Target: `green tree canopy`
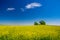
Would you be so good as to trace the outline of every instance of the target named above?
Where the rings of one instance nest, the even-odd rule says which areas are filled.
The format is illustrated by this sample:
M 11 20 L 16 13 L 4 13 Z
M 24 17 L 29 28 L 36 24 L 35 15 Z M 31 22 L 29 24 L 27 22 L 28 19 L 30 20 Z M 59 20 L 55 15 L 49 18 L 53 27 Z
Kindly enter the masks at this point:
M 38 23 L 36 22 L 34 22 L 34 25 L 38 25 Z
M 39 21 L 40 25 L 46 25 L 46 22 L 44 20 L 40 20 L 42 21 Z

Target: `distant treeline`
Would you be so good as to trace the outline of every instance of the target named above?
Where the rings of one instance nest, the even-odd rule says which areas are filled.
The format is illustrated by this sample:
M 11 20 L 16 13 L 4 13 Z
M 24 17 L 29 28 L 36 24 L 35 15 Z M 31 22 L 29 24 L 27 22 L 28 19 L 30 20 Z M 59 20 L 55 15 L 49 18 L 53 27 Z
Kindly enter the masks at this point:
M 38 22 L 34 22 L 34 25 L 46 25 L 46 22 L 43 20 L 42 20 Z

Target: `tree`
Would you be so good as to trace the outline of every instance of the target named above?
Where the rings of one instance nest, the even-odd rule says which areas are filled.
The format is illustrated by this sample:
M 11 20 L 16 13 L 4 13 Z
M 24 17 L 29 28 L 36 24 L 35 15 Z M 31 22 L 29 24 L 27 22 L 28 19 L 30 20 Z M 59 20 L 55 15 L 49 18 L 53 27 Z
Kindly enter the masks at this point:
M 46 25 L 46 22 L 43 20 L 42 19 L 39 23 L 41 24 L 39 25 Z
M 36 22 L 34 22 L 34 25 L 38 25 L 38 23 Z

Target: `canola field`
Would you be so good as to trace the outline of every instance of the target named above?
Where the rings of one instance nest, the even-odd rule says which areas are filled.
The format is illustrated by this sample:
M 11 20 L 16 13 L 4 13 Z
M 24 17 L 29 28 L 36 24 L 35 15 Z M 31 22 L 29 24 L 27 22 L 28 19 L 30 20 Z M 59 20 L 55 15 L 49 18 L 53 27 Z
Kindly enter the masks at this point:
M 41 25 L 33 26 L 35 25 L 31 26 L 12 26 L 6 25 L 8 26 L 4 25 L 0 25 L 0 40 L 60 40 L 60 26 L 51 26 L 45 25 Z

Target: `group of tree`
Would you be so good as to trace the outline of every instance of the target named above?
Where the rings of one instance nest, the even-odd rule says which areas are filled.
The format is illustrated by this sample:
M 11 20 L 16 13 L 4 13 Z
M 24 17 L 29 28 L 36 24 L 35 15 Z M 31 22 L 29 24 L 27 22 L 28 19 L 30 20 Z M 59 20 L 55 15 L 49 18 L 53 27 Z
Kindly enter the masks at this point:
M 46 25 L 46 22 L 43 20 L 41 20 L 41 22 L 40 20 L 38 24 L 38 22 L 34 22 L 34 25 Z

